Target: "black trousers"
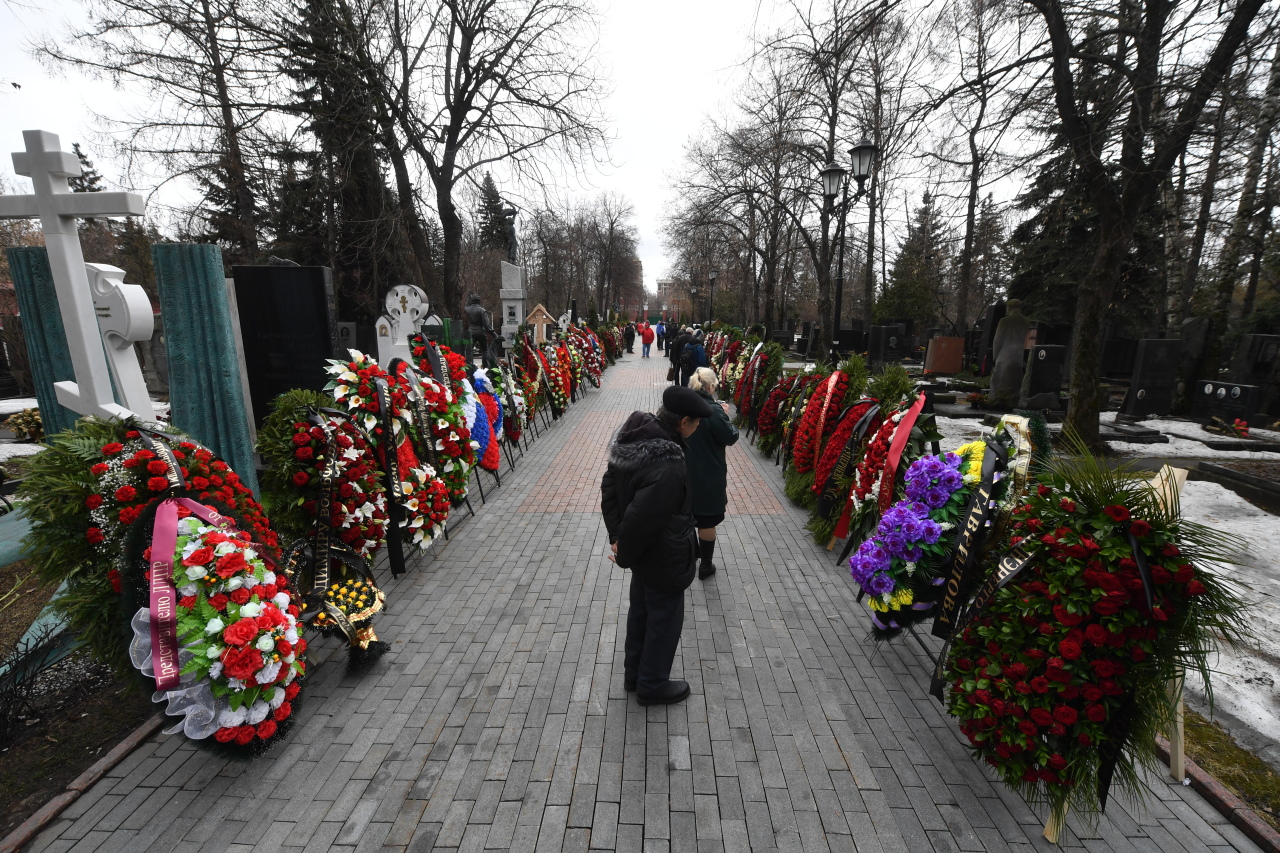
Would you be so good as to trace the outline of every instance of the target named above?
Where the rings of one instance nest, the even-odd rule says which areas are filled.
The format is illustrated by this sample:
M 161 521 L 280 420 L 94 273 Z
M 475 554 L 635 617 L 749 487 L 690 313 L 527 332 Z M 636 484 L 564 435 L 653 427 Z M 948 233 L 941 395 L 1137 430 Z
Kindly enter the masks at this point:
M 684 592 L 666 592 L 647 587 L 633 576 L 630 588 L 630 603 L 625 644 L 625 676 L 628 680 L 635 676 L 639 694 L 653 694 L 669 680 L 675 654 L 678 648 L 684 619 Z

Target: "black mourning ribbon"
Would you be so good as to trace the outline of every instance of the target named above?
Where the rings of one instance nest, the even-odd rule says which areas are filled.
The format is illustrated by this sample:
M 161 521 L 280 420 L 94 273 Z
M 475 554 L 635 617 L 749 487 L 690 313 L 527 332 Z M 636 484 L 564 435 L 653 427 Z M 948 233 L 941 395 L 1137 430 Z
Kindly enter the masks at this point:
M 838 502 L 842 510 L 844 495 L 838 484 L 848 479 L 856 468 L 857 449 L 879 410 L 879 405 L 872 405 L 861 417 L 856 424 L 841 454 L 831 472 L 819 498 L 816 511 L 819 517 L 829 517 Z

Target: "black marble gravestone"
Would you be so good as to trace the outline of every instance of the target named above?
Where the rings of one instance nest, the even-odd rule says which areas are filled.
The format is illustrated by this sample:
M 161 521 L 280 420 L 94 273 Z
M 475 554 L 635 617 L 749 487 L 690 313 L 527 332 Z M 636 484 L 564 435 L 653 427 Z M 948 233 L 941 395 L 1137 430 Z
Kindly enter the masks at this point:
M 1236 352 L 1232 367 L 1232 377 L 1234 381 L 1245 384 L 1264 386 L 1269 382 L 1280 356 L 1280 335 L 1269 335 L 1249 334 L 1243 336 Z
M 1131 339 L 1115 337 L 1104 340 L 1101 363 L 1101 375 L 1106 378 L 1113 378 L 1122 379 L 1130 377 L 1133 372 L 1137 353 L 1138 341 Z
M 1193 413 L 1200 418 L 1206 420 L 1212 417 L 1217 417 L 1229 423 L 1237 419 L 1252 423 L 1256 418 L 1261 402 L 1261 390 L 1258 386 L 1224 382 L 1204 379 L 1195 384 L 1192 396 Z
M 326 359 L 335 357 L 338 347 L 336 309 L 331 270 L 325 267 L 237 266 L 232 269 L 236 302 L 244 352 L 244 365 L 255 422 L 260 426 L 270 411 L 272 403 L 279 394 L 298 388 L 321 390 L 327 382 Z
M 1066 362 L 1066 347 L 1059 345 L 1035 345 L 1028 352 L 1021 395 L 1020 405 L 1033 409 L 1046 409 L 1057 410 L 1059 406 L 1059 397 L 1064 383 Z
M 1142 339 L 1138 343 L 1130 385 L 1121 408 L 1121 414 L 1139 418 L 1166 415 L 1173 411 L 1173 399 L 1177 384 L 1182 342 L 1178 339 Z
M 985 376 L 990 374 L 994 366 L 994 354 L 992 350 L 996 328 L 1003 317 L 1007 314 L 1006 302 L 1001 301 L 988 306 L 978 324 L 980 333 L 978 339 L 975 359 L 978 369 L 978 375 Z

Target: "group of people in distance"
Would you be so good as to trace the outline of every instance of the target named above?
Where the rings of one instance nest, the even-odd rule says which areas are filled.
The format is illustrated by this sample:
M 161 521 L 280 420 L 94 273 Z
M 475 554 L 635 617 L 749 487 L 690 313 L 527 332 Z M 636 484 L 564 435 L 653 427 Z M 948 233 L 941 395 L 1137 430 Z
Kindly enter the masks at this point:
M 601 507 L 610 543 L 609 559 L 632 573 L 624 659 L 624 688 L 636 692 L 640 705 L 670 704 L 684 700 L 691 692 L 688 682 L 670 677 L 684 621 L 684 595 L 696 576 L 703 581 L 715 574 L 714 556 L 717 526 L 724 520 L 727 504 L 727 448 L 738 440 L 739 432 L 730 419 L 728 404 L 716 401 L 718 378 L 708 364 L 700 329 L 683 328 L 673 334 L 660 322 L 656 327 L 640 324 L 644 358 L 655 338 L 667 352 L 673 366 L 657 412 L 632 412 L 614 435 L 601 488 Z M 634 329 L 627 339 L 629 353 Z

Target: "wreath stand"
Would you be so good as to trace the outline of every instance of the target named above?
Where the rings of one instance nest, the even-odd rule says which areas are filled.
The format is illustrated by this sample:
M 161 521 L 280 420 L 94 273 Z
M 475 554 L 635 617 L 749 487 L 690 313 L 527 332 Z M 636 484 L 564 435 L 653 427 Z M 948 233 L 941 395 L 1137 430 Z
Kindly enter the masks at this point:
M 1186 673 L 1180 673 L 1167 684 L 1168 694 L 1174 707 L 1174 714 L 1170 730 L 1166 733 L 1169 744 L 1169 770 L 1172 778 L 1179 783 L 1185 782 L 1185 736 L 1183 691 Z M 1152 477 L 1151 486 L 1161 504 L 1167 507 L 1172 500 L 1180 495 L 1188 478 L 1188 470 L 1165 465 Z M 1062 821 L 1056 821 L 1051 813 L 1044 827 L 1043 837 L 1051 843 L 1057 845 L 1066 819 L 1065 812 Z

